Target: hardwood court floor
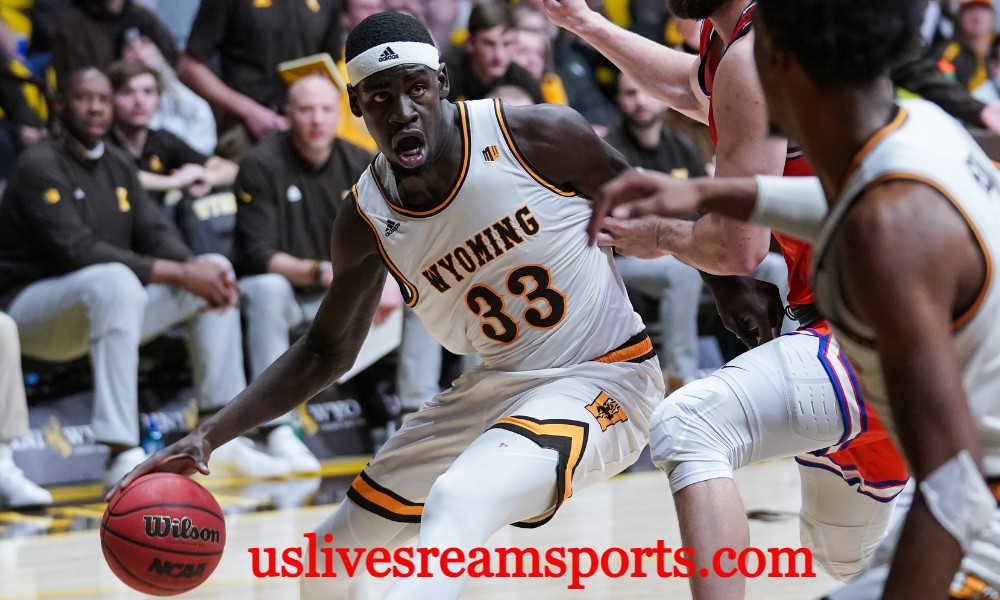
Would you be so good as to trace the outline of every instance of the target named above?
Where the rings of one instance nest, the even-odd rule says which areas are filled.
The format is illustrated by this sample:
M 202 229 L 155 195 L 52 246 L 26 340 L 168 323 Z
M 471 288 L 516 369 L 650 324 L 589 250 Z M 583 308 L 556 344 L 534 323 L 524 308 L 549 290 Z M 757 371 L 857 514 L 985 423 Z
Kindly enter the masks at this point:
M 545 548 L 556 546 L 592 547 L 600 552 L 609 547 L 652 546 L 661 538 L 666 546 L 679 547 L 680 540 L 665 477 L 659 471 L 621 475 L 608 483 L 577 492 L 548 525 L 534 530 L 507 528 L 490 540 L 490 545 Z M 145 597 L 121 585 L 104 563 L 96 530 L 8 538 L 0 542 L 0 600 L 59 599 L 99 600 L 125 600 Z M 256 579 L 251 572 L 249 546 L 285 547 L 299 544 L 303 533 L 310 530 L 330 512 L 330 505 L 227 515 L 228 543 L 222 562 L 211 578 L 199 588 L 178 598 L 193 599 L 292 600 L 297 598 L 297 581 L 286 579 Z M 462 597 L 472 600 L 568 600 L 689 598 L 687 582 L 682 579 L 594 577 L 585 581 L 585 590 L 567 590 L 568 579 L 509 579 L 473 580 Z M 792 461 L 784 460 L 754 466 L 738 472 L 738 479 L 751 519 L 752 543 L 759 548 L 798 546 L 798 477 Z M 814 578 L 762 578 L 748 580 L 748 598 L 773 600 L 814 598 L 837 585 L 818 569 Z M 647 559 L 646 572 L 655 572 L 655 565 Z M 385 590 L 385 581 L 372 586 L 375 591 Z

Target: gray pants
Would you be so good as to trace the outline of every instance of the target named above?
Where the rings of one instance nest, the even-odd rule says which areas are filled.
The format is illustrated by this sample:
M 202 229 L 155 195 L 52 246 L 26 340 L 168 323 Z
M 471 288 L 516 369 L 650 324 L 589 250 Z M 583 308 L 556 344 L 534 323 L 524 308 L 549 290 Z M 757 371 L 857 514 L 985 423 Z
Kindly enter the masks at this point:
M 246 322 L 247 352 L 251 379 L 256 378 L 289 348 L 289 330 L 314 318 L 324 297 L 323 293 L 312 295 L 297 294 L 287 279 L 280 274 L 271 273 L 240 278 L 241 305 Z
M 670 377 L 688 382 L 698 378 L 699 357 L 697 317 L 702 286 L 701 277 L 695 269 L 670 256 L 649 260 L 616 256 L 616 264 L 627 288 L 658 300 L 661 340 L 658 354 L 662 370 Z
M 0 312 L 0 443 L 6 443 L 26 434 L 28 429 L 28 417 L 21 365 L 20 347 L 16 323 L 6 314 Z
M 289 332 L 292 328 L 315 318 L 324 297 L 322 293 L 310 295 L 297 294 L 288 280 L 280 274 L 270 273 L 240 278 L 241 306 L 246 322 L 247 354 L 251 379 L 256 378 L 289 348 Z M 292 423 L 295 415 L 293 411 L 272 421 L 271 425 Z
M 104 263 L 83 268 L 67 275 L 40 280 L 26 287 L 14 300 L 8 311 L 19 326 L 23 354 L 43 360 L 57 362 L 72 360 L 89 354 L 94 373 L 94 411 L 92 427 L 96 441 L 135 447 L 139 441 L 137 386 L 139 346 L 178 325 L 182 326 L 189 348 L 198 403 L 202 410 L 220 409 L 245 387 L 239 314 L 235 309 L 207 310 L 204 300 L 178 287 L 158 284 L 143 286 L 131 270 L 119 263 Z M 211 259 L 229 265 L 224 257 L 210 254 Z
M 399 351 L 399 362 L 396 380 L 398 394 L 402 408 L 412 411 L 419 409 L 422 404 L 441 392 L 439 384 L 442 365 L 442 348 L 435 338 L 428 332 L 412 309 L 405 307 L 402 335 Z

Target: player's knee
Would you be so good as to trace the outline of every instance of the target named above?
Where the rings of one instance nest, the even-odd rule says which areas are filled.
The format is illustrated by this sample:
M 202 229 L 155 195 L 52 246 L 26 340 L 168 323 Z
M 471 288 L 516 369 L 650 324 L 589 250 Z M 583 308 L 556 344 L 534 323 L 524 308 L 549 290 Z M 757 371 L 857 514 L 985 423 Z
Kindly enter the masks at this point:
M 447 472 L 437 478 L 429 491 L 424 507 L 421 521 L 422 525 L 439 522 L 446 520 L 454 521 L 454 526 L 460 526 L 470 512 L 475 510 L 477 503 L 467 482 L 463 482 L 462 478 L 453 473 Z
M 700 380 L 678 390 L 656 409 L 650 420 L 650 448 L 653 462 L 668 474 L 672 491 L 676 492 L 690 484 L 721 477 L 731 477 L 738 463 L 738 456 L 744 449 L 745 443 L 727 427 L 714 421 L 712 408 L 726 402 L 728 394 L 724 383 L 705 380 Z
M 860 573 L 869 561 L 882 537 L 882 531 L 869 526 L 836 526 L 824 523 L 803 513 L 800 524 L 800 536 L 803 547 L 809 549 L 816 565 L 832 577 L 840 581 L 848 581 Z

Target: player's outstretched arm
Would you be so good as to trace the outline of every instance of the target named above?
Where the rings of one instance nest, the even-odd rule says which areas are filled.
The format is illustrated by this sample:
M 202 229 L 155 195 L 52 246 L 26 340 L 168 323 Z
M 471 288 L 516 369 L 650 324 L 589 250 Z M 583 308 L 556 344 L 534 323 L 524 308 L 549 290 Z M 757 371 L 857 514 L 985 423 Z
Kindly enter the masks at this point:
M 628 170 L 604 186 L 594 209 L 589 229 L 591 243 L 596 242 L 602 230 L 613 236 L 624 235 L 629 222 L 650 217 L 683 218 L 692 214 L 715 214 L 740 221 L 765 226 L 807 241 L 816 240 L 829 209 L 819 178 L 767 176 L 722 178 L 701 178 L 681 180 L 666 174 L 653 171 Z M 669 251 L 669 240 L 657 241 L 656 246 L 661 254 Z
M 212 450 L 253 428 L 284 414 L 332 384 L 352 367 L 369 330 L 385 284 L 387 271 L 380 257 L 370 228 L 364 223 L 352 204 L 347 204 L 338 215 L 333 228 L 331 247 L 333 281 L 313 322 L 305 334 L 222 410 L 202 423 L 190 434 L 142 463 L 108 493 L 109 497 L 141 475 L 155 471 L 169 471 L 188 475 L 198 471 L 206 474 Z
M 718 132 L 716 177 L 746 177 L 760 174 L 780 175 L 784 169 L 787 141 L 771 136 L 766 106 L 753 58 L 753 32 L 730 47 L 716 74 L 713 93 L 713 111 Z M 713 213 L 690 224 L 674 228 L 668 241 L 670 253 L 703 271 L 719 275 L 747 275 L 755 269 L 766 255 L 771 240 L 767 228 L 745 224 Z
M 705 123 L 708 117 L 708 106 L 707 99 L 698 86 L 696 72 L 698 60 L 696 56 L 674 50 L 619 27 L 589 8 L 585 0 L 543 0 L 543 7 L 548 17 L 553 23 L 578 35 L 593 46 L 646 91 L 668 103 L 675 110 Z
M 963 387 L 962 373 L 952 339 L 953 320 L 974 304 L 985 277 L 985 264 L 963 220 L 941 195 L 921 184 L 897 182 L 879 186 L 865 195 L 846 217 L 836 249 L 844 258 L 840 275 L 846 301 L 852 312 L 874 329 L 891 411 L 902 448 L 919 486 L 901 535 L 883 598 L 944 597 L 963 554 L 956 532 L 979 532 L 987 525 L 995 504 L 979 472 L 981 456 L 979 441 Z M 968 453 L 964 470 L 959 456 Z

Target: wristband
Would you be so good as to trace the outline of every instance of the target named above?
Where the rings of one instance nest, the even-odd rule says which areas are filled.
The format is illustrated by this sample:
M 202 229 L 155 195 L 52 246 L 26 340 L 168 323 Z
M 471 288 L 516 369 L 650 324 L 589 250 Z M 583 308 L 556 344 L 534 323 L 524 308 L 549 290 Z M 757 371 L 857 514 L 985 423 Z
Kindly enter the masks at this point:
M 757 184 L 757 198 L 754 207 L 747 220 L 748 223 L 765 226 L 808 242 L 817 241 L 829 209 L 819 180 L 815 177 L 791 177 L 758 175 L 754 178 Z

